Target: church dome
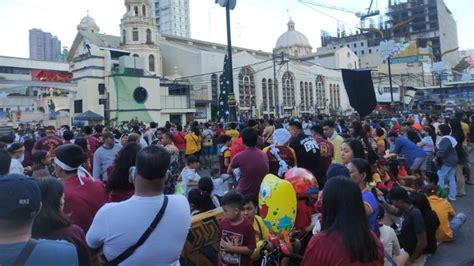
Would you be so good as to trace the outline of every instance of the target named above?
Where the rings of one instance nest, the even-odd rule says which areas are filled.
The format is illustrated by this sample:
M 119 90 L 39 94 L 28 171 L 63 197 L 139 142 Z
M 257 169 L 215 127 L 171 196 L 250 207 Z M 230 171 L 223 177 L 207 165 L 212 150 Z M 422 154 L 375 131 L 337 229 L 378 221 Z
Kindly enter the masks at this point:
M 275 49 L 287 48 L 289 47 L 298 46 L 307 47 L 311 47 L 307 38 L 304 34 L 295 30 L 295 24 L 291 19 L 288 23 L 288 31 L 284 33 L 278 38 Z
M 82 31 L 99 32 L 100 30 L 100 29 L 97 25 L 94 19 L 88 15 L 82 19 L 80 23 L 77 27 L 78 30 Z

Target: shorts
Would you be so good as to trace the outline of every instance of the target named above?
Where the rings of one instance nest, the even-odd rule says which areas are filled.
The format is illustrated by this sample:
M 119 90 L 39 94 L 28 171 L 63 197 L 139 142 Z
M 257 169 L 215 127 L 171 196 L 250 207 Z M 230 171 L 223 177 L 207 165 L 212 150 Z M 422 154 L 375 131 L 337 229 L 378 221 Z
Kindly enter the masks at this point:
M 410 170 L 415 171 L 419 170 L 420 171 L 425 171 L 427 170 L 428 160 L 428 156 L 424 156 L 426 157 L 419 157 L 415 159 L 411 167 L 410 166 Z
M 210 156 L 212 153 L 212 146 L 203 146 L 201 150 L 201 154 L 204 156 Z

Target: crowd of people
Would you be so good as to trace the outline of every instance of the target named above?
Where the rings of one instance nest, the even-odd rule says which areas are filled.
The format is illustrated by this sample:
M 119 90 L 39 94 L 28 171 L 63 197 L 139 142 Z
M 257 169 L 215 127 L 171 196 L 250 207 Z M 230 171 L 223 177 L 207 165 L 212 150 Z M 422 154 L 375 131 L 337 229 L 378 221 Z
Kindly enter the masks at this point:
M 296 218 L 289 241 L 284 241 L 293 257 L 282 259 L 282 265 L 424 265 L 427 256 L 434 253 L 440 243 L 454 240 L 468 217 L 462 213 L 456 214 L 451 203 L 466 196 L 465 185 L 474 183 L 474 118 L 460 112 L 450 117 L 416 115 L 384 121 L 362 120 L 355 117 L 332 119 L 325 117 L 282 119 L 249 119 L 246 123 L 192 122 L 184 126 L 168 122 L 160 128 L 157 123 L 130 125 L 111 128 L 101 125 L 70 128 L 39 127 L 28 134 L 21 126 L 11 134 L 0 136 L 0 265 L 179 265 L 182 250 L 190 229 L 192 216 L 222 207 L 224 217 L 219 224 L 220 249 L 215 263 L 219 265 L 260 265 L 281 247 L 272 242 L 273 237 L 259 213 L 258 198 L 262 181 L 269 173 L 284 179 L 284 174 L 294 167 L 306 169 L 317 179 L 318 188 L 310 193 L 297 196 Z

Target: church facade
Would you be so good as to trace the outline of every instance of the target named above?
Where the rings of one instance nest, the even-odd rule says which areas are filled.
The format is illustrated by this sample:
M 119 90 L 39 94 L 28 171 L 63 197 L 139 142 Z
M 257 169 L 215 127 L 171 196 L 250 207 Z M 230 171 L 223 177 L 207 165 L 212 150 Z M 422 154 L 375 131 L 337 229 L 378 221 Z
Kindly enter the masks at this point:
M 121 36 L 102 35 L 99 28 L 91 17 L 85 17 L 77 27 L 78 31 L 68 58 L 74 78 L 78 83 L 78 90 L 74 104 L 74 114 L 90 111 L 103 115 L 106 120 L 127 121 L 134 119 L 146 122 L 156 121 L 162 124 L 167 121 L 184 123 L 191 120 L 207 121 L 215 118 L 219 89 L 219 77 L 222 73 L 224 57 L 226 50 L 225 45 L 187 38 L 161 34 L 157 30 L 156 23 L 153 18 L 148 0 L 125 0 L 126 11 L 120 23 Z M 351 111 L 348 98 L 344 88 L 340 71 L 327 68 L 304 59 L 311 55 L 312 48 L 305 36 L 295 30 L 295 23 L 291 20 L 288 24 L 288 31 L 280 36 L 272 53 L 243 48 L 234 47 L 233 61 L 234 90 L 240 117 L 280 117 L 333 112 L 342 113 Z

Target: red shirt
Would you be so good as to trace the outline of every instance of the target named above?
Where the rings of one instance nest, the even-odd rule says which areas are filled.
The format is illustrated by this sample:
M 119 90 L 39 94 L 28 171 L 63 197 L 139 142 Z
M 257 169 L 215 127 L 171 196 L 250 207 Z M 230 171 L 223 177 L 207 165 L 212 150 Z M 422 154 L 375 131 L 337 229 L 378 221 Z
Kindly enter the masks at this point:
M 39 238 L 53 240 L 65 240 L 69 242 L 75 246 L 77 250 L 79 262 L 79 265 L 92 265 L 90 259 L 90 254 L 89 249 L 86 243 L 84 231 L 78 226 L 74 224 L 70 224 L 69 226 L 58 229 L 57 230 L 45 235 L 35 236 L 35 238 Z
M 256 243 L 255 232 L 253 226 L 251 222 L 244 218 L 242 223 L 236 225 L 232 225 L 228 220 L 223 218 L 220 223 L 219 238 L 233 241 L 234 245 L 239 246 L 245 246 L 252 250 L 256 249 Z M 231 266 L 235 265 L 244 266 L 252 266 L 251 255 L 244 255 L 225 252 L 221 248 L 220 253 L 218 266 L 225 265 Z
M 322 172 L 325 175 L 329 166 L 332 162 L 334 155 L 334 148 L 333 144 L 329 141 L 321 137 L 317 137 L 316 140 L 319 146 L 320 150 L 320 167 Z
M 177 147 L 179 151 L 184 151 L 186 149 L 185 136 L 186 134 L 183 132 L 180 131 L 173 134 L 173 138 L 175 146 Z
M 84 184 L 82 186 L 78 177 L 72 177 L 63 181 L 64 185 L 64 213 L 70 217 L 71 222 L 77 225 L 87 232 L 97 211 L 107 202 L 107 195 L 105 187 L 103 183 L 86 177 L 85 178 L 81 178 Z
M 231 169 L 240 168 L 240 178 L 238 182 L 237 191 L 245 195 L 245 194 L 258 195 L 263 178 L 268 174 L 269 170 L 269 164 L 267 155 L 257 148 L 253 147 L 254 148 L 248 148 L 240 153 L 231 160 Z M 233 152 L 232 147 L 230 152 Z
M 133 184 L 131 187 L 119 189 L 115 189 L 109 192 L 108 198 L 109 202 L 119 202 L 127 200 L 134 195 L 134 189 Z
M 243 141 L 241 137 L 240 137 L 232 140 L 231 153 L 231 160 L 239 153 L 245 150 L 246 148 L 246 147 L 243 143 Z
M 310 205 L 306 204 L 306 200 L 304 199 L 298 199 L 297 202 L 297 212 L 295 221 L 294 226 L 294 228 L 300 231 L 300 236 L 303 236 L 306 232 L 306 228 L 311 225 L 312 219 L 312 215 L 317 212 L 316 211 L 315 204 L 314 206 L 313 201 L 308 199 L 310 201 Z
M 351 262 L 350 254 L 345 247 L 341 235 L 337 232 L 330 233 L 320 233 L 312 237 L 307 247 L 302 264 L 304 266 L 342 265 L 363 266 L 377 266 L 384 265 L 384 250 L 380 241 L 373 232 L 370 233 L 375 241 L 377 250 L 377 259 L 374 261 L 365 263 L 357 262 Z
M 55 156 L 55 149 L 59 146 L 63 144 L 62 140 L 56 136 L 52 135 L 48 136 L 46 136 L 42 138 L 37 141 L 34 147 L 34 150 L 43 150 L 49 152 L 50 155 L 53 159 Z

